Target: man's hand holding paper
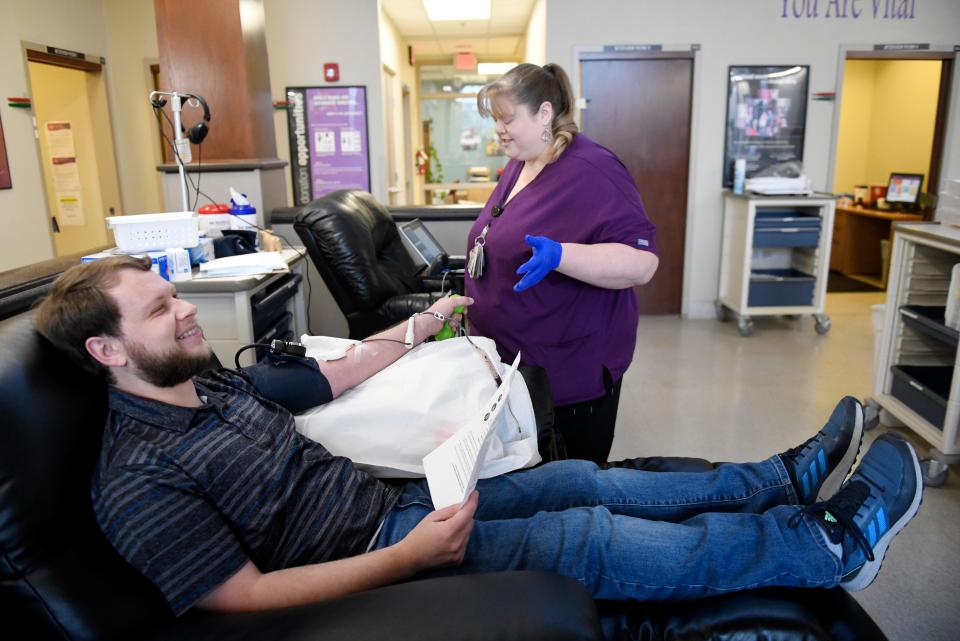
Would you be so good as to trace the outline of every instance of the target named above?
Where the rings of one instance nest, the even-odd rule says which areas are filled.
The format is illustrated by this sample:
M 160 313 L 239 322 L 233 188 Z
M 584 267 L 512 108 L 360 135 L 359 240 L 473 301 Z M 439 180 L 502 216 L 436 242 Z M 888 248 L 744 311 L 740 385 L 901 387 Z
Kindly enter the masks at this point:
M 414 573 L 433 568 L 460 564 L 463 560 L 474 522 L 474 516 L 478 503 L 478 494 L 475 490 L 462 506 L 453 505 L 430 513 L 397 545 L 398 549 L 404 556 L 404 561 Z

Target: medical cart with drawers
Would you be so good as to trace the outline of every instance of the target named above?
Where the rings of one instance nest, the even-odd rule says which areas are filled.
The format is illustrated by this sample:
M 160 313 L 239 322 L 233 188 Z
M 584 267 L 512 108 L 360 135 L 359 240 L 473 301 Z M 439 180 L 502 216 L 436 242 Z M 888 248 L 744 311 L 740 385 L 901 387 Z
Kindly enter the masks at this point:
M 958 429 L 960 422 L 960 380 L 957 376 L 959 331 L 947 324 L 948 298 L 957 296 L 960 283 L 951 283 L 954 266 L 960 263 L 960 229 L 936 223 L 896 223 L 894 227 L 893 247 L 882 331 L 876 359 L 873 398 L 867 400 L 866 411 L 867 424 L 905 425 L 931 445 L 930 456 L 921 462 L 925 485 L 940 486 L 946 481 L 950 464 L 960 462 L 960 447 Z
M 754 329 L 753 316 L 791 316 L 814 315 L 816 332 L 824 335 L 830 330 L 831 322 L 824 309 L 834 215 L 834 200 L 832 196 L 785 196 L 735 195 L 729 192 L 725 194 L 719 293 L 715 304 L 718 320 L 723 321 L 734 315 L 741 336 L 750 336 Z

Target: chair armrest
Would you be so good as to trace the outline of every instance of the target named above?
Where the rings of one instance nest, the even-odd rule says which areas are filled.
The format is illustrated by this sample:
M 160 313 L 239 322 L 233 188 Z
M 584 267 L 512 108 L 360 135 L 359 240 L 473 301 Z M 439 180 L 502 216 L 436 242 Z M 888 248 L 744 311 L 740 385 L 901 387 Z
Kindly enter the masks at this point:
M 464 290 L 464 283 L 465 275 L 461 268 L 447 273 L 445 279 L 443 274 L 427 276 L 426 275 L 418 276 L 418 281 L 422 291 L 427 292 L 439 292 L 443 291 L 447 292 L 452 291 L 458 294 L 463 294 Z
M 423 292 L 421 293 L 405 294 L 391 297 L 384 302 L 377 311 L 384 317 L 390 319 L 390 325 L 407 320 L 410 315 L 425 311 L 442 296 L 437 292 Z
M 456 641 L 460 639 L 539 641 L 593 640 L 601 638 L 595 605 L 586 589 L 571 579 L 544 572 L 503 572 L 497 573 L 427 579 L 387 587 L 320 604 L 259 613 L 228 614 L 190 613 L 154 634 L 142 638 L 148 641 L 258 641 L 264 639 L 275 641 L 381 641 L 385 639 L 416 639 L 420 641 Z
M 524 380 L 531 399 L 537 429 L 538 449 L 544 463 L 567 458 L 565 448 L 562 437 L 555 427 L 554 403 L 548 377 L 545 370 L 538 366 L 521 364 L 517 370 Z
M 621 468 L 654 472 L 704 472 L 712 470 L 721 463 L 708 461 L 704 459 L 685 457 L 659 456 L 639 457 L 607 462 L 600 465 L 600 469 Z
M 605 638 L 683 641 L 701 641 L 705 639 L 736 639 L 740 641 L 809 641 L 813 639 L 836 641 L 886 641 L 886 637 L 853 597 L 843 589 L 764 588 L 692 601 L 631 603 L 604 601 L 597 602 Z

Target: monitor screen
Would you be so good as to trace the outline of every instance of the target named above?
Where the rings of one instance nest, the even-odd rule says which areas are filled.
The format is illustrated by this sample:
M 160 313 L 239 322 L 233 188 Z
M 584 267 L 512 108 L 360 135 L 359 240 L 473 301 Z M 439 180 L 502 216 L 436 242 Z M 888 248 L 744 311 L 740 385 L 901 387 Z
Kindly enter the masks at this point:
M 443 253 L 443 249 L 435 238 L 418 218 L 408 223 L 401 225 L 400 229 L 404 235 L 427 265 L 431 265 L 435 259 Z
M 922 184 L 923 179 L 923 175 L 919 174 L 892 173 L 890 177 L 886 194 L 885 199 L 888 203 L 897 203 L 916 204 Z

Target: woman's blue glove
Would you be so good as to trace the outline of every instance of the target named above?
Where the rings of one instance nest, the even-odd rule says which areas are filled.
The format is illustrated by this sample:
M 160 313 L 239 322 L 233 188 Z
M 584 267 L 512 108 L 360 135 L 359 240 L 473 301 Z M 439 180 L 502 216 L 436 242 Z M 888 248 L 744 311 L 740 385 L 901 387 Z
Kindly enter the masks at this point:
M 521 292 L 537 284 L 560 264 L 562 255 L 562 248 L 561 244 L 544 236 L 537 236 L 525 235 L 525 241 L 533 250 L 533 257 L 517 269 L 516 274 L 525 274 L 514 286 L 514 291 Z

